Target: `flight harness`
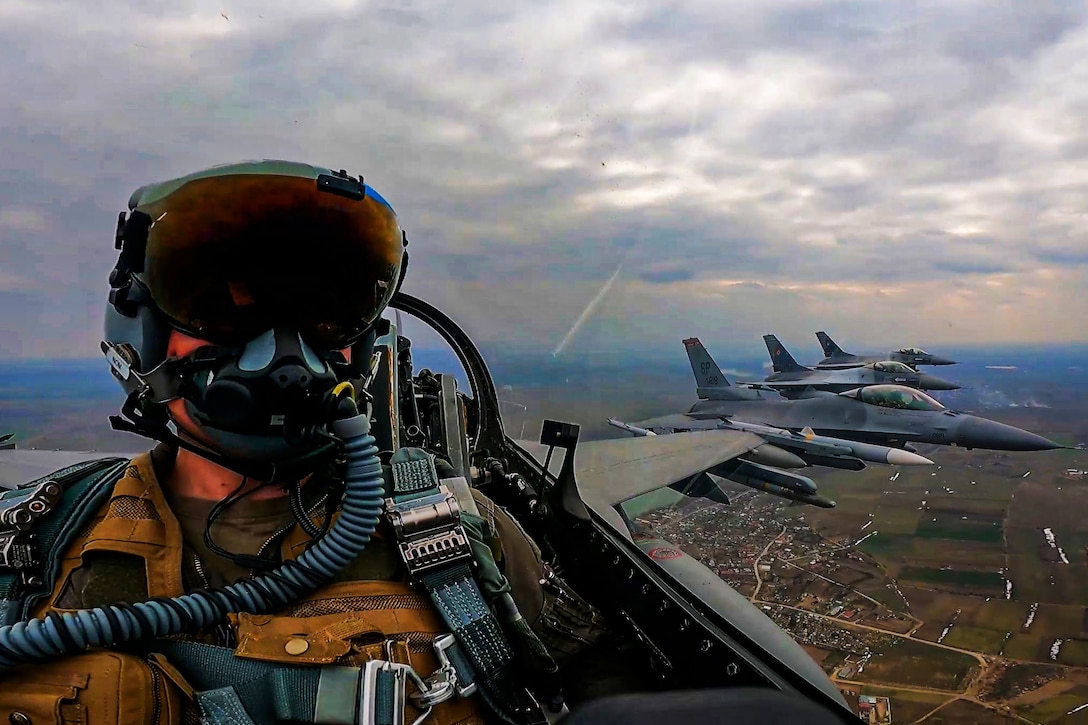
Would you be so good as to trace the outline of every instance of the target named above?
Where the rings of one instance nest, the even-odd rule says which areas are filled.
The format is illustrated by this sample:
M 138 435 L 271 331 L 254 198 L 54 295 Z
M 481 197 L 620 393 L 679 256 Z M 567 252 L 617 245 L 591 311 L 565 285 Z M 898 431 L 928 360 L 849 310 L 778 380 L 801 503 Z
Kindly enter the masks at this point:
M 410 665 L 374 659 L 362 667 L 335 666 L 305 667 L 261 662 L 235 656 L 233 649 L 196 642 L 161 640 L 155 644 L 198 690 L 194 693 L 205 725 L 244 725 L 275 720 L 342 725 L 402 725 L 409 681 L 416 687 L 410 698 L 423 713 L 415 722 L 422 722 L 436 705 L 457 696 L 468 697 L 477 691 L 501 719 L 514 725 L 545 723 L 548 719 L 530 692 L 514 677 L 515 660 L 528 661 L 538 674 L 550 675 L 556 668 L 545 648 L 518 613 L 480 527 L 484 520 L 461 510 L 456 494 L 439 480 L 432 456 L 421 449 L 401 448 L 391 458 L 384 513 L 394 531 L 412 583 L 426 591 L 452 633 L 437 637 L 432 644 L 440 667 L 424 680 Z M 53 591 L 63 554 L 80 530 L 83 521 L 100 509 L 129 460 L 112 458 L 80 463 L 0 494 L 0 620 L 4 626 L 26 618 L 36 602 Z M 519 646 L 517 654 L 477 584 L 474 566 Z
M 62 564 L 62 555 L 79 533 L 82 522 L 94 514 L 109 497 L 113 484 L 129 464 L 129 459 L 105 458 L 75 464 L 0 494 L 0 626 L 7 626 L 28 618 L 34 605 L 52 592 Z

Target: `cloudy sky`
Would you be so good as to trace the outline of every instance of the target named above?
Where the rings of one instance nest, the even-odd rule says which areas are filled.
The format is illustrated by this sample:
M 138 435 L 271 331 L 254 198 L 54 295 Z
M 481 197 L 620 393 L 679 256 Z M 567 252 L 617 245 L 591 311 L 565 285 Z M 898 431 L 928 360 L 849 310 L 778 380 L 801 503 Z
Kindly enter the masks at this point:
M 891 2 L 564 0 L 558 2 L 285 0 L 146 1 L 3 0 L 0 20 L 0 357 L 96 356 L 116 217 L 135 187 L 218 163 L 253 158 L 289 158 L 357 172 L 394 204 L 412 243 L 408 290 L 442 306 L 479 339 L 548 352 L 556 347 L 621 264 L 620 274 L 562 354 L 617 354 L 641 345 L 675 346 L 680 336 L 699 335 L 717 350 L 761 348 L 760 334 L 771 331 L 803 352 L 817 350 L 812 330 L 827 329 L 846 347 L 1003 341 L 1088 341 L 1088 22 L 1081 2 Z

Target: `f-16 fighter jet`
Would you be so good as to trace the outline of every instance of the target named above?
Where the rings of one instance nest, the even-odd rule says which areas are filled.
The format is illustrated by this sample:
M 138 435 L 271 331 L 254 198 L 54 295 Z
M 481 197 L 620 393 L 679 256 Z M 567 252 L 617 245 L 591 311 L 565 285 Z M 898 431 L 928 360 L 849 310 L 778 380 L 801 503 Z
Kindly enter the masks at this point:
M 948 365 L 957 364 L 952 360 L 935 355 L 915 347 L 904 347 L 884 355 L 857 355 L 844 352 L 826 332 L 820 331 L 815 333 L 826 357 L 815 366 L 818 369 L 832 369 L 857 367 L 873 362 L 890 361 L 902 363 L 915 369 L 920 365 Z
M 775 371 L 762 382 L 741 383 L 742 385 L 772 388 L 788 398 L 809 397 L 814 392 L 840 393 L 863 386 L 887 384 L 904 385 L 925 390 L 957 390 L 960 386 L 932 375 L 920 373 L 903 363 L 886 360 L 844 369 L 821 370 L 800 365 L 774 335 L 765 335 L 764 339 Z
M 692 338 L 684 342 L 695 374 L 700 400 L 686 412 L 632 423 L 639 428 L 653 431 L 659 428 L 692 429 L 691 422 L 697 420 L 755 424 L 798 432 L 809 430 L 817 435 L 910 450 L 912 443 L 925 443 L 995 450 L 1028 451 L 1059 449 L 1063 446 L 1039 435 L 998 422 L 948 409 L 924 392 L 900 385 L 875 385 L 857 388 L 838 394 L 823 394 L 792 400 L 770 397 L 758 400 L 737 399 L 737 390 L 728 381 L 697 338 Z

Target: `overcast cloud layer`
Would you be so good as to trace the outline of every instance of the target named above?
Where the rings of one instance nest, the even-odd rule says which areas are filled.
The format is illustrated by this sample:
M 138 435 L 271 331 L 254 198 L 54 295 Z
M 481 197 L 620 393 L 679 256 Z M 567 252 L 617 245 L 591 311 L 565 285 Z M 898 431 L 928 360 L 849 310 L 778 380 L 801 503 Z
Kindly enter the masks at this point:
M 411 240 L 411 271 L 405 288 L 444 308 L 480 339 L 547 351 L 554 349 L 622 261 L 621 276 L 562 354 L 617 354 L 642 345 L 677 346 L 681 336 L 699 335 L 716 349 L 760 347 L 760 335 L 771 330 L 803 351 L 816 349 L 812 330 L 827 329 L 846 347 L 876 350 L 909 343 L 1088 340 L 1088 23 L 1082 3 L 926 3 L 769 1 L 754 3 L 563 0 L 556 2 L 354 2 L 350 0 L 122 2 L 5 0 L 0 15 L 0 357 L 92 356 L 97 353 L 116 216 L 135 187 L 218 163 L 253 158 L 290 158 L 359 172 L 394 205 Z

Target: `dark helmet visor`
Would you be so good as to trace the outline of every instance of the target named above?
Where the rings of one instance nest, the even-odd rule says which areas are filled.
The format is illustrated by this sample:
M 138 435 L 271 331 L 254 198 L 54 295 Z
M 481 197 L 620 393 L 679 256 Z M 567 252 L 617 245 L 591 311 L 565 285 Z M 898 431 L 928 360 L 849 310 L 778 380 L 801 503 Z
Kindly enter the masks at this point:
M 391 206 L 369 188 L 361 200 L 320 188 L 317 179 L 298 176 L 263 174 L 234 174 L 193 179 L 155 200 L 135 208 L 151 216 L 143 270 L 138 276 L 160 309 L 182 332 L 223 345 L 246 341 L 277 325 L 293 325 L 313 344 L 334 348 L 347 347 L 363 335 L 384 310 L 394 292 L 403 263 L 402 234 Z

